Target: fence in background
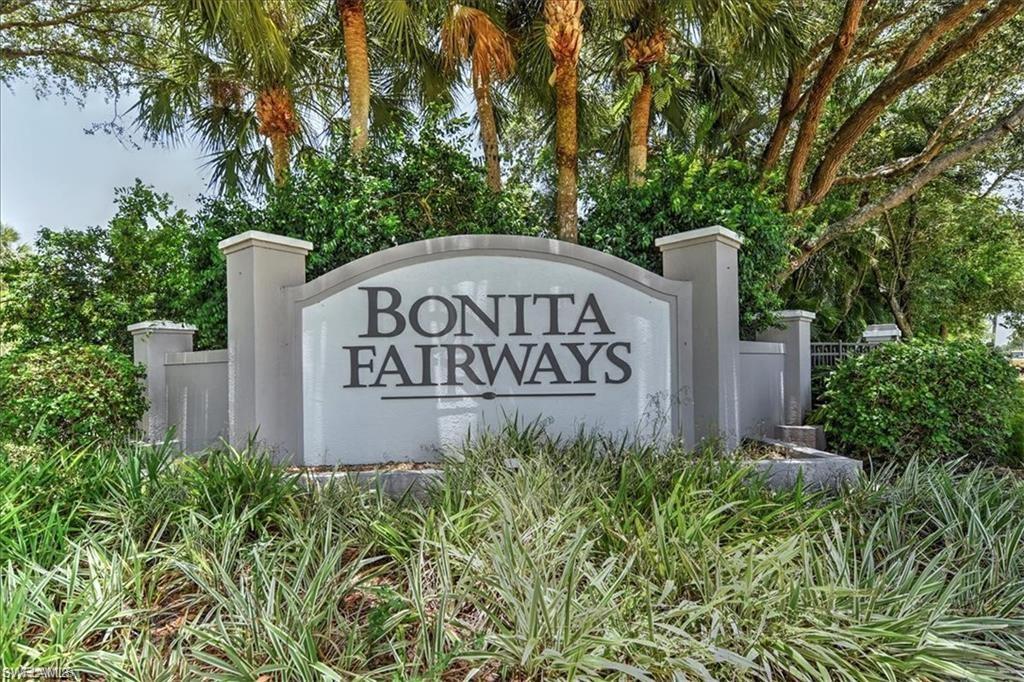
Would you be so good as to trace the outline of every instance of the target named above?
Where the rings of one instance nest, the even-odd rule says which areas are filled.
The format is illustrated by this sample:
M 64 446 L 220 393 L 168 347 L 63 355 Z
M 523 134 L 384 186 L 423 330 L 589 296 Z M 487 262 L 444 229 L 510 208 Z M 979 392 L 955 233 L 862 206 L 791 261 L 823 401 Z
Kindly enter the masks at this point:
M 841 342 L 811 342 L 811 364 L 812 370 L 820 368 L 832 369 L 842 360 L 849 356 L 862 354 L 879 345 L 862 342 Z

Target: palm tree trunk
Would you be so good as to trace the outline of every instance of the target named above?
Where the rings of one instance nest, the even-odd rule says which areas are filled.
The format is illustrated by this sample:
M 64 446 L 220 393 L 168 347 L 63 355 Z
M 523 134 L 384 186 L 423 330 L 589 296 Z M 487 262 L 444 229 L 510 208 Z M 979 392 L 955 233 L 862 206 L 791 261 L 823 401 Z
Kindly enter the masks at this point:
M 284 134 L 274 134 L 270 138 L 273 160 L 274 181 L 277 186 L 283 186 L 287 180 L 289 172 L 290 152 L 290 139 L 288 135 Z
M 363 0 L 338 0 L 338 7 L 343 29 L 344 44 L 350 106 L 350 121 L 351 149 L 354 154 L 360 154 L 368 144 L 370 93 L 370 84 L 366 26 Z
M 630 185 L 641 185 L 644 181 L 644 174 L 647 166 L 649 129 L 652 93 L 649 71 L 645 68 L 642 72 L 643 80 L 641 88 L 633 102 L 630 115 L 630 142 L 627 173 Z
M 556 97 L 556 113 L 555 142 L 557 177 L 555 207 L 559 239 L 578 243 L 577 186 L 578 178 L 577 88 L 578 82 L 577 64 L 583 39 L 581 18 L 584 0 L 545 0 L 544 8 L 546 40 L 555 64 L 553 79 Z
M 577 188 L 578 180 L 577 93 L 577 73 L 575 64 L 556 65 L 556 162 L 557 174 L 556 197 L 556 216 L 559 239 L 578 243 Z
M 493 105 L 490 99 L 488 83 L 478 83 L 474 88 L 479 120 L 481 141 L 483 147 L 488 186 L 495 192 L 501 192 L 502 184 L 499 149 L 496 123 Z

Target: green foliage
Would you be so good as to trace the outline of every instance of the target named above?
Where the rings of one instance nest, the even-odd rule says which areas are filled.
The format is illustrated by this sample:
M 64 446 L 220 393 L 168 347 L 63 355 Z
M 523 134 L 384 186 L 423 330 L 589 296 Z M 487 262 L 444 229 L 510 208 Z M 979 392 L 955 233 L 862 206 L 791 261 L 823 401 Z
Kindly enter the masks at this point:
M 1008 211 L 1001 202 L 994 200 L 957 200 L 946 184 L 936 181 L 925 194 L 917 234 L 902 235 L 914 250 L 913 256 L 889 258 L 888 271 L 905 268 L 904 276 L 911 281 L 908 285 L 911 311 L 916 318 L 915 329 L 925 334 L 939 335 L 943 326 L 951 332 L 976 331 L 979 326 L 987 326 L 987 317 L 1001 313 L 1024 314 L 1024 213 Z
M 23 261 L 28 252 L 27 245 L 17 245 L 19 235 L 15 229 L 0 222 L 0 356 L 6 353 L 14 344 L 13 340 L 17 331 L 16 327 L 6 315 L 2 314 L 13 303 L 10 299 L 10 279 L 22 269 Z
M 103 454 L 60 446 L 51 447 L 15 445 L 9 442 L 0 442 L 0 566 L 11 560 L 51 565 L 62 559 L 70 538 L 85 526 L 83 505 L 99 502 L 104 497 L 105 477 L 111 471 L 106 467 L 107 459 Z
M 978 343 L 968 341 L 940 342 L 914 340 L 910 342 L 886 344 L 863 355 L 849 358 L 841 363 L 829 377 L 822 406 L 811 418 L 824 426 L 830 441 L 842 452 L 855 456 L 904 461 L 914 456 L 936 459 L 967 458 L 974 461 L 983 461 L 1006 456 L 1010 447 L 1011 419 L 1024 400 L 1016 371 L 995 351 Z
M 785 292 L 791 308 L 809 307 L 819 313 L 815 325 L 818 335 L 843 339 L 857 338 L 867 324 L 893 321 L 893 306 L 900 310 L 916 336 L 939 337 L 943 332 L 980 337 L 991 325 L 985 319 L 1000 312 L 1018 316 L 1024 312 L 1024 214 L 1010 210 L 999 198 L 982 198 L 964 190 L 962 180 L 937 179 L 906 204 L 887 213 L 868 230 L 854 234 L 821 253 L 791 280 Z
M 7 84 L 20 80 L 30 80 L 37 93 L 79 96 L 88 90 L 99 89 L 115 95 L 124 87 L 137 81 L 139 75 L 155 68 L 157 63 L 155 45 L 162 43 L 161 28 L 154 11 L 159 1 L 135 0 L 82 0 L 71 5 L 61 2 L 0 2 L 0 23 L 4 24 L 0 38 L 0 82 Z
M 0 222 L 0 267 L 7 265 L 8 261 L 26 253 L 27 247 L 18 243 L 20 237 L 17 231 L 9 225 Z
M 181 471 L 182 482 L 193 498 L 193 507 L 209 514 L 241 514 L 248 510 L 254 510 L 249 518 L 254 526 L 261 525 L 286 510 L 291 510 L 297 490 L 297 475 L 274 465 L 270 457 L 263 453 L 256 453 L 254 448 L 238 451 L 227 446 L 212 450 L 200 457 L 186 462 Z
M 128 437 L 134 432 L 146 406 L 138 380 L 143 376 L 142 369 L 121 353 L 104 346 L 58 344 L 9 353 L 0 360 L 0 440 L 58 442 L 74 447 L 97 441 L 109 441 Z
M 77 342 L 109 345 L 129 354 L 132 340 L 125 328 L 130 324 L 151 319 L 176 319 L 181 291 L 186 277 L 184 256 L 190 228 L 184 212 L 174 209 L 170 198 L 137 181 L 132 187 L 115 190 L 116 213 L 107 226 L 65 231 L 42 230 L 31 253 L 21 255 L 9 269 L 8 286 L 0 316 L 0 327 L 11 337 L 6 340 L 29 347 L 45 344 Z
M 80 231 L 42 230 L 33 252 L 3 259 L 0 322 L 4 345 L 31 347 L 57 342 L 99 343 L 130 352 L 132 340 L 125 327 L 142 320 L 169 319 L 197 325 L 197 348 L 225 347 L 226 341 L 226 275 L 224 258 L 217 247 L 218 241 L 247 230 L 261 230 L 307 239 L 316 245 L 307 260 L 307 276 L 311 279 L 352 260 L 403 243 L 445 235 L 481 233 L 539 234 L 546 220 L 530 187 L 510 183 L 500 195 L 488 190 L 483 172 L 468 155 L 468 139 L 458 136 L 466 121 L 441 121 L 434 113 L 414 139 L 396 131 L 369 148 L 361 159 L 352 159 L 344 143 L 329 155 L 307 153 L 288 186 L 272 190 L 263 201 L 232 197 L 206 199 L 196 217 L 175 209 L 169 198 L 138 182 L 133 187 L 116 190 L 117 212 L 106 228 L 95 227 Z
M 782 306 L 777 291 L 777 277 L 783 268 L 793 234 L 789 219 L 779 210 L 776 198 L 760 190 L 748 166 L 738 161 L 703 162 L 694 157 L 669 153 L 652 163 L 643 186 L 630 187 L 623 178 L 594 182 L 586 190 L 591 205 L 581 228 L 580 243 L 615 255 L 655 272 L 661 272 L 661 256 L 654 243 L 658 237 L 719 224 L 740 234 L 746 241 L 739 255 L 740 309 L 742 326 L 746 332 L 752 332 L 772 324 L 771 313 Z
M 1021 401 L 1018 411 L 1011 417 L 1010 424 L 1010 439 L 1007 455 L 1004 459 L 1005 462 L 1019 468 L 1024 468 L 1024 401 Z
M 244 519 L 254 531 L 280 522 L 283 514 L 296 514 L 298 491 L 295 475 L 272 463 L 268 453 L 217 449 L 195 458 L 178 458 L 179 453 L 170 442 L 155 446 L 140 444 L 105 444 L 92 448 L 45 444 L 21 445 L 0 442 L 0 565 L 11 559 L 48 566 L 60 561 L 67 545 L 88 526 L 139 540 L 160 536 L 169 541 L 180 539 L 193 513 Z
M 133 110 L 136 128 L 151 139 L 174 143 L 187 139 L 202 151 L 212 187 L 230 195 L 269 188 L 276 176 L 267 124 L 269 111 L 256 105 L 261 95 L 275 90 L 285 97 L 288 106 L 277 112 L 296 124 L 284 137 L 288 159 L 291 149 L 316 146 L 323 137 L 323 123 L 333 120 L 340 105 L 342 73 L 338 71 L 341 42 L 334 9 L 306 1 L 284 0 L 273 5 L 259 2 L 165 2 L 157 20 L 168 36 L 159 45 L 159 65 L 137 83 L 138 101 Z
M 751 479 L 750 470 L 719 456 L 613 445 L 592 437 L 558 442 L 533 427 L 485 437 L 446 464 L 446 476 L 427 501 L 390 500 L 377 492 L 346 485 L 301 492 L 281 469 L 253 451 L 173 460 L 165 450 L 136 447 L 0 461 L 0 664 L 62 667 L 66 671 L 120 679 L 258 678 L 265 674 L 287 679 L 462 679 L 476 670 L 492 678 L 709 679 L 839 679 L 1012 679 L 1024 665 L 1024 553 L 1024 480 L 989 469 L 918 463 L 882 471 L 872 480 L 831 497 L 796 489 L 773 494 Z M 208 505 L 205 492 L 229 483 L 259 496 L 243 495 Z M 46 542 L 16 544 L 31 529 Z M 259 498 L 281 500 L 272 513 Z
M 538 234 L 545 223 L 529 187 L 510 185 L 499 195 L 489 191 L 483 171 L 467 154 L 468 140 L 457 136 L 465 122 L 457 120 L 444 123 L 431 116 L 415 138 L 395 132 L 369 147 L 360 159 L 351 158 L 346 144 L 338 145 L 330 155 L 310 154 L 304 158 L 286 186 L 271 191 L 263 204 L 228 198 L 207 201 L 196 218 L 195 233 L 189 244 L 189 269 L 191 273 L 188 301 L 182 306 L 183 318 L 199 327 L 198 344 L 202 348 L 224 346 L 226 327 L 226 278 L 224 260 L 215 244 L 222 239 L 253 228 L 312 241 L 314 249 L 307 258 L 307 278 L 312 279 L 346 263 L 386 248 L 413 241 L 456 234 Z

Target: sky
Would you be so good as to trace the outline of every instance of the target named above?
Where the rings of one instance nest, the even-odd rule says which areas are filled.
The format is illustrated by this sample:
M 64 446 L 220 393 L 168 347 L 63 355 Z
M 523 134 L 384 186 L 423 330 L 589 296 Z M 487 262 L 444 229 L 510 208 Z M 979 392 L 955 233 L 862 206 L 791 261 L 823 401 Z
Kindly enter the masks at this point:
M 997 330 L 996 345 L 999 346 L 1004 346 L 1008 345 L 1012 336 L 1012 332 L 1009 327 L 1005 327 L 1001 322 Z
M 113 192 L 116 187 L 129 186 L 138 178 L 173 197 L 178 206 L 187 210 L 195 207 L 197 198 L 207 187 L 201 151 L 191 147 L 170 148 L 138 142 L 141 148 L 137 149 L 104 132 L 85 133 L 91 126 L 111 119 L 115 111 L 113 103 L 105 101 L 101 93 L 88 96 L 82 106 L 56 98 L 36 99 L 30 84 L 15 83 L 12 88 L 0 86 L 0 221 L 16 229 L 24 242 L 32 242 L 40 227 L 63 229 L 105 224 L 113 214 Z

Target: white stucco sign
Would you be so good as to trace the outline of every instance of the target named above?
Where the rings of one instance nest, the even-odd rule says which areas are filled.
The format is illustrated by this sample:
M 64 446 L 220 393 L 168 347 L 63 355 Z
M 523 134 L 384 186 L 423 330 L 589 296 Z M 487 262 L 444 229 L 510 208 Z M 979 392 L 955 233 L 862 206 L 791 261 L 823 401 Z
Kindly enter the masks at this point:
M 508 420 L 544 420 L 550 433 L 572 434 L 582 428 L 620 437 L 654 438 L 672 434 L 678 426 L 678 403 L 686 389 L 679 382 L 680 324 L 688 329 L 688 313 L 679 310 L 686 283 L 663 281 L 661 290 L 648 286 L 655 277 L 637 268 L 645 282 L 631 280 L 618 271 L 590 262 L 489 248 L 478 248 L 398 261 L 378 272 L 327 285 L 301 309 L 302 447 L 307 465 L 433 459 L 443 448 L 462 444 L 470 434 L 501 426 Z
M 626 441 L 679 439 L 685 448 L 709 438 L 732 451 L 744 436 L 761 437 L 782 423 L 800 423 L 810 401 L 810 312 L 785 310 L 760 342 L 739 341 L 738 260 L 741 236 L 717 225 L 658 238 L 652 246 L 661 252 L 661 275 L 587 247 L 550 239 L 497 235 L 451 236 L 401 245 L 365 256 L 307 281 L 307 256 L 315 245 L 305 240 L 258 231 L 237 234 L 217 244 L 227 263 L 227 348 L 192 352 L 192 327 L 166 321 L 148 321 L 131 326 L 135 359 L 144 365 L 150 410 L 142 424 L 149 442 L 162 442 L 172 434 L 182 448 L 193 453 L 225 441 L 241 449 L 253 443 L 279 461 L 302 465 L 366 464 L 435 459 L 445 450 L 510 422 L 541 424 L 549 435 L 575 436 L 580 430 Z

